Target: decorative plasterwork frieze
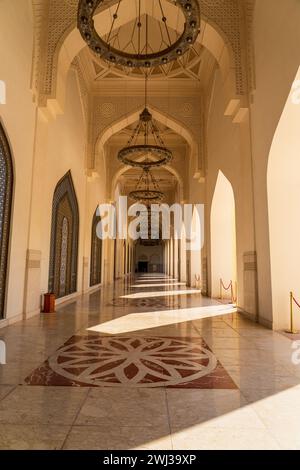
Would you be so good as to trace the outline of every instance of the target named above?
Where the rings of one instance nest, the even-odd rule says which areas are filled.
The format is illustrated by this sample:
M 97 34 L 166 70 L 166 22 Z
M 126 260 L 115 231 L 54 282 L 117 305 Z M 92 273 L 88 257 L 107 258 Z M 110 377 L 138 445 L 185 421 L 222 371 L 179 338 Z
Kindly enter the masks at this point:
M 256 87 L 255 68 L 254 46 L 253 43 L 253 28 L 254 12 L 256 0 L 245 0 L 244 3 L 245 32 L 246 40 L 246 53 L 247 69 L 248 87 L 248 91 L 250 92 L 254 91 Z
M 35 23 L 35 45 L 33 71 L 33 81 L 34 87 L 38 92 L 40 105 L 45 106 L 47 99 L 55 97 L 56 80 L 57 74 L 58 52 L 69 32 L 76 28 L 77 10 L 77 1 L 73 0 L 33 0 Z M 247 80 L 246 76 L 247 72 L 243 66 L 243 54 L 245 54 L 243 46 L 243 37 L 242 30 L 244 27 L 243 14 L 244 2 L 239 0 L 200 0 L 202 17 L 205 19 L 221 33 L 233 52 L 233 57 L 235 73 L 235 86 L 237 95 L 243 95 L 247 93 Z

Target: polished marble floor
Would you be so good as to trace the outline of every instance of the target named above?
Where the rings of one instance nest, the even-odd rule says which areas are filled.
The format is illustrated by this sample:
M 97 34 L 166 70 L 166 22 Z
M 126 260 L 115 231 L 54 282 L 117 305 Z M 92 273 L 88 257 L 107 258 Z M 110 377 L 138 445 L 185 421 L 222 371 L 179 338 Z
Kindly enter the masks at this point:
M 60 305 L 55 314 L 45 314 L 0 330 L 0 339 L 5 341 L 7 349 L 7 365 L 0 365 L 0 449 L 300 449 L 300 366 L 292 363 L 293 340 L 249 321 L 236 312 L 234 306 L 205 298 L 195 289 L 188 289 L 184 284 L 160 274 L 154 275 L 144 274 Z

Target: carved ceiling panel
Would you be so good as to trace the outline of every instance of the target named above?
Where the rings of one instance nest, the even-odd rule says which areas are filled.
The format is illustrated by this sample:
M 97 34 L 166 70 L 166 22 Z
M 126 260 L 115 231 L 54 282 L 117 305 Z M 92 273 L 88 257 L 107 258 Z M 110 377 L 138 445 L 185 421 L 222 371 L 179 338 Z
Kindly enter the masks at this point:
M 33 4 L 35 20 L 35 43 L 33 77 L 33 89 L 38 93 L 40 100 L 44 105 L 47 97 L 53 97 L 55 93 L 55 83 L 57 71 L 57 58 L 59 49 L 69 32 L 76 28 L 77 8 L 77 0 L 33 0 Z M 244 57 L 247 47 L 244 43 L 246 34 L 244 30 L 245 26 L 245 14 L 251 15 L 253 9 L 252 0 L 201 0 L 200 4 L 202 17 L 224 35 L 225 39 L 230 45 L 233 52 L 236 77 L 236 93 L 241 96 L 247 92 L 247 69 L 243 68 Z

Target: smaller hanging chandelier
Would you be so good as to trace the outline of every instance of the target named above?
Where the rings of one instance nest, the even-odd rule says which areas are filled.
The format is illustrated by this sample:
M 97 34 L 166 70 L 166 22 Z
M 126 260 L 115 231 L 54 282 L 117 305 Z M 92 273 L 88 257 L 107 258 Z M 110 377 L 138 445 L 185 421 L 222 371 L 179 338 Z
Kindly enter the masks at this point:
M 147 107 L 148 91 L 148 76 L 146 73 L 145 80 L 145 96 L 144 109 L 139 117 L 139 121 L 125 147 L 118 152 L 118 159 L 123 163 L 130 166 L 148 169 L 165 165 L 171 161 L 173 157 L 171 150 L 167 149 L 165 146 L 158 127 Z
M 146 106 L 140 116 L 139 121 L 128 142 L 126 147 L 122 148 L 118 153 L 118 159 L 123 163 L 132 167 L 147 168 L 159 167 L 168 163 L 172 160 L 173 156 L 171 151 L 165 147 L 162 137 L 160 135 L 158 127 Z M 137 143 L 141 141 L 144 143 Z
M 164 192 L 160 191 L 158 183 L 155 178 L 153 174 L 149 168 L 144 168 L 138 182 L 135 190 L 129 193 L 129 197 L 134 200 L 148 205 L 152 203 L 156 203 L 161 202 L 164 198 Z

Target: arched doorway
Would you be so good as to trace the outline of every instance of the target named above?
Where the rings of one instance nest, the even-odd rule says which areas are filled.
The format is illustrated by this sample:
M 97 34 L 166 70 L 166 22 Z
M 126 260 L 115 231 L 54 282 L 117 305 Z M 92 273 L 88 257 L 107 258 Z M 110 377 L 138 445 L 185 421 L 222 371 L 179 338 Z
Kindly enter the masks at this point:
M 233 190 L 230 182 L 221 171 L 219 171 L 211 208 L 211 218 L 210 222 L 211 226 L 211 293 L 212 297 L 218 297 L 220 290 L 220 280 L 221 278 L 226 288 L 232 280 L 233 289 L 235 290 L 236 280 L 236 233 L 235 210 L 235 203 Z M 224 292 L 224 297 L 231 298 L 231 291 L 229 288 L 228 292 Z
M 58 183 L 55 189 L 53 197 L 50 254 L 49 273 L 49 292 L 54 292 L 58 299 L 77 291 L 77 269 L 78 247 L 79 221 L 79 216 L 78 205 L 70 170 Z
M 90 273 L 90 285 L 91 287 L 101 283 L 102 265 L 102 241 L 97 235 L 97 225 L 101 219 L 98 213 L 98 209 L 96 209 L 93 218 L 92 222 L 91 245 L 91 250 Z
M 5 312 L 5 303 L 7 279 L 7 270 L 9 246 L 12 200 L 13 188 L 13 169 L 12 158 L 9 144 L 3 128 L 0 122 L 0 318 L 4 318 Z
M 277 127 L 273 140 L 269 156 L 267 179 L 271 268 L 273 316 L 273 325 L 275 329 L 284 329 L 290 327 L 289 293 L 292 290 L 296 298 L 300 298 L 300 184 L 300 136 L 299 132 L 300 114 L 300 67 L 297 73 Z M 296 328 L 300 328 L 299 314 L 294 319 Z

